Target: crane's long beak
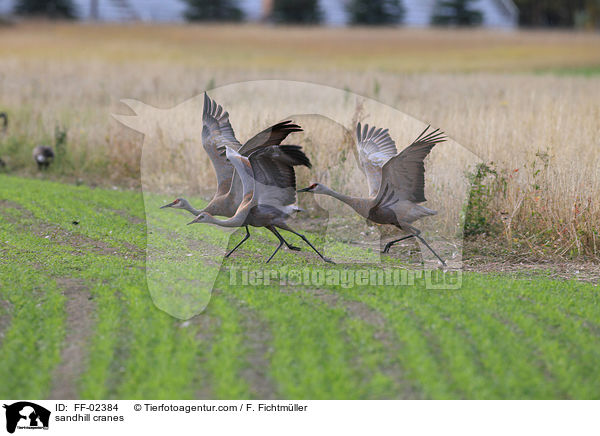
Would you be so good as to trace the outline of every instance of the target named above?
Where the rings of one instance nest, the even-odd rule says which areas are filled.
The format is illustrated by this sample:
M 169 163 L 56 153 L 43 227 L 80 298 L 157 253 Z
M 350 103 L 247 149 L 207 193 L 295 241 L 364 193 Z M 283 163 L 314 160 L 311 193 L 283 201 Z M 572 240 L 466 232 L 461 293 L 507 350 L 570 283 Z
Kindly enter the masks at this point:
M 198 222 L 198 217 L 195 218 L 195 219 L 188 223 L 186 224 L 188 225 L 195 224 L 193 223 L 198 223 L 199 221 Z
M 301 192 L 310 192 L 312 189 L 312 187 L 310 186 L 302 189 L 297 190 L 296 192 L 300 193 Z
M 173 206 L 177 203 L 175 201 L 160 207 L 160 209 L 168 208 Z

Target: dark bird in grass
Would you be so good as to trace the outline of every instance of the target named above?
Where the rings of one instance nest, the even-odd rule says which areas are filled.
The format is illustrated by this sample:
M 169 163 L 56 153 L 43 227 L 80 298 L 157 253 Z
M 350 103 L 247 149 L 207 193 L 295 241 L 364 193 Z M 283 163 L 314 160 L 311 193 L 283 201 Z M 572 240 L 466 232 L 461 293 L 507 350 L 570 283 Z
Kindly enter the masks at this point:
M 207 206 L 201 210 L 196 209 L 184 198 L 179 198 L 160 208 L 173 208 L 186 210 L 196 216 L 202 212 L 206 212 L 212 215 L 231 217 L 235 214 L 242 200 L 243 194 L 242 184 L 239 176 L 235 173 L 234 168 L 223 153 L 224 147 L 229 147 L 246 157 L 259 148 L 279 145 L 289 134 L 302 131 L 301 127 L 288 120 L 276 124 L 267 128 L 250 139 L 243 145 L 236 139 L 235 134 L 229 120 L 229 114 L 205 93 L 204 98 L 202 139 L 203 147 L 210 159 L 216 174 L 217 182 L 217 191 Z
M 6 132 L 8 128 L 8 117 L 7 113 L 3 112 L 0 112 L 0 117 L 1 123 L 0 132 L 2 132 L 2 134 L 6 133 Z M 5 162 L 0 158 L 0 168 L 5 168 L 6 166 Z
M 7 131 L 8 127 L 8 116 L 6 112 L 0 112 L 0 116 L 1 124 L 0 130 L 3 134 L 4 133 Z
M 437 212 L 418 204 L 426 201 L 424 194 L 425 170 L 423 161 L 435 145 L 446 140 L 444 134 L 437 129 L 427 134 L 429 125 L 415 141 L 401 152 L 397 153 L 396 147 L 387 129 L 364 126 L 358 123 L 356 132 L 357 144 L 360 166 L 367 179 L 369 190 L 369 198 L 353 197 L 337 192 L 322 184 L 316 183 L 298 191 L 331 196 L 347 204 L 363 217 L 378 224 L 390 224 L 410 234 L 388 242 L 382 252 L 387 253 L 393 244 L 413 237 L 418 239 L 445 265 L 444 261 L 429 245 L 421 235 L 421 231 L 410 224 L 424 217 L 437 214 Z
M 246 227 L 246 236 L 225 256 L 228 257 L 250 237 L 248 226 L 259 227 L 265 227 L 276 236 L 279 241 L 279 245 L 268 259 L 267 264 L 284 244 L 293 251 L 300 249 L 290 245 L 276 229 L 286 230 L 298 236 L 320 256 L 325 262 L 333 262 L 322 256 L 306 237 L 292 229 L 285 221 L 300 210 L 295 204 L 296 200 L 296 184 L 294 166 L 301 166 L 311 167 L 311 163 L 299 146 L 295 145 L 278 145 L 259 148 L 247 157 L 243 156 L 231 147 L 225 146 L 225 154 L 227 159 L 234 167 L 241 180 L 243 191 L 243 198 L 236 212 L 231 218 L 224 220 L 215 218 L 212 214 L 205 212 L 200 213 L 190 224 L 197 223 L 209 223 L 224 227 Z
M 49 165 L 53 162 L 55 156 L 52 147 L 40 145 L 35 147 L 33 151 L 33 157 L 38 166 L 38 170 L 43 170 L 47 169 Z

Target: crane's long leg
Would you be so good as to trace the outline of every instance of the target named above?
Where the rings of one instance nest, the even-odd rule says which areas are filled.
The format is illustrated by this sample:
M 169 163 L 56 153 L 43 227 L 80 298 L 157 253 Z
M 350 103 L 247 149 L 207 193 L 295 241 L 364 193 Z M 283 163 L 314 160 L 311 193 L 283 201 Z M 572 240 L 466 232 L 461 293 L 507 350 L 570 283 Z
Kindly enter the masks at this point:
M 323 261 L 330 263 L 335 263 L 330 259 L 323 256 L 310 242 L 305 236 L 297 232 L 288 226 L 284 224 L 285 225 L 277 225 L 277 227 L 282 228 L 280 229 L 286 230 L 298 236 L 305 242 L 320 256 Z
M 246 232 L 246 234 L 242 240 L 230 251 L 225 255 L 225 258 L 227 258 L 238 248 L 250 237 L 248 226 L 245 226 Z
M 424 238 L 420 236 L 421 231 L 416 228 L 411 226 L 405 225 L 404 227 L 410 229 L 413 233 L 399 239 L 389 242 L 384 249 L 384 253 L 388 252 L 390 247 L 395 243 L 408 238 L 415 237 L 419 239 L 438 259 L 442 264 L 442 265 L 446 266 L 445 262 L 433 249 L 425 240 Z
M 435 255 L 442 264 L 442 265 L 446 266 L 446 264 L 444 260 L 433 250 L 425 240 L 426 239 L 422 238 L 419 234 L 415 235 L 415 236 Z
M 268 229 L 272 231 L 279 240 L 279 244 L 275 251 L 273 253 L 268 259 L 265 263 L 269 263 L 285 242 L 285 241 L 281 235 L 273 228 L 271 227 L 267 227 Z
M 292 245 L 287 242 L 283 236 L 273 227 L 271 226 L 265 227 L 272 232 L 277 237 L 284 242 L 288 249 L 296 251 L 300 251 L 302 249 L 300 248 Z
M 385 249 L 381 252 L 384 253 L 388 253 L 392 245 L 396 244 L 396 243 L 409 238 L 415 237 L 415 235 L 411 234 L 395 240 L 388 242 L 384 248 Z

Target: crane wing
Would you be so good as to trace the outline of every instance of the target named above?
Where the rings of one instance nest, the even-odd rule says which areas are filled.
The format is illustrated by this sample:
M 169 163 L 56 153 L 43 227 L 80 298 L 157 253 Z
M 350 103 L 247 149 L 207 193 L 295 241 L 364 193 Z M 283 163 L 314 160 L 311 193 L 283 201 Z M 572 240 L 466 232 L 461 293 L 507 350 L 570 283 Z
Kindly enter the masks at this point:
M 296 201 L 296 181 L 294 167 L 301 165 L 311 168 L 311 164 L 308 158 L 301 149 L 301 147 L 296 145 L 283 145 L 279 146 L 272 146 L 260 148 L 254 152 L 248 157 L 254 177 L 255 183 L 254 199 L 259 204 L 266 204 L 280 208 L 294 204 Z
M 247 141 L 238 151 L 244 156 L 248 156 L 257 149 L 261 147 L 266 147 L 280 144 L 291 133 L 304 131 L 301 127 L 290 120 L 287 120 L 273 125 L 262 131 Z
M 205 93 L 204 98 L 203 123 L 202 138 L 203 146 L 209 157 L 215 170 L 217 178 L 217 194 L 226 194 L 230 188 L 234 170 L 232 165 L 222 156 L 219 150 L 226 146 L 237 150 L 242 146 L 237 139 L 229 121 L 229 114 L 218 104 Z
M 369 190 L 369 196 L 374 197 L 377 193 L 381 185 L 382 171 L 383 165 L 391 158 L 395 156 L 397 152 L 395 144 L 389 134 L 389 130 L 373 127 L 369 128 L 368 124 L 363 127 L 358 122 L 356 132 L 358 153 L 360 166 L 367 179 Z
M 424 194 L 424 186 L 425 182 L 424 177 L 425 171 L 423 161 L 435 145 L 446 140 L 445 135 L 437 129 L 427 134 L 429 125 L 414 142 L 397 155 L 390 159 L 383 165 L 382 172 L 382 180 L 378 195 L 380 201 L 384 195 L 388 194 L 387 189 L 389 186 L 389 191 L 393 191 L 395 200 L 408 200 L 417 203 L 426 201 Z

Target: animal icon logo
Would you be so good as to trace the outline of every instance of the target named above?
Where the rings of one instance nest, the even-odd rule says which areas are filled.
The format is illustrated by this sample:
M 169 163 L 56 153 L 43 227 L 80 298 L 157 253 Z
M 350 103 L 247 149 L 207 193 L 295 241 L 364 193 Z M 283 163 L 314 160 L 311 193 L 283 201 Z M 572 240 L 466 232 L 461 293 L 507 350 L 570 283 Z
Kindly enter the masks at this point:
M 8 405 L 4 405 L 6 417 L 6 429 L 8 433 L 14 433 L 16 429 L 48 429 L 51 412 L 45 408 L 35 403 L 25 401 L 21 401 Z

